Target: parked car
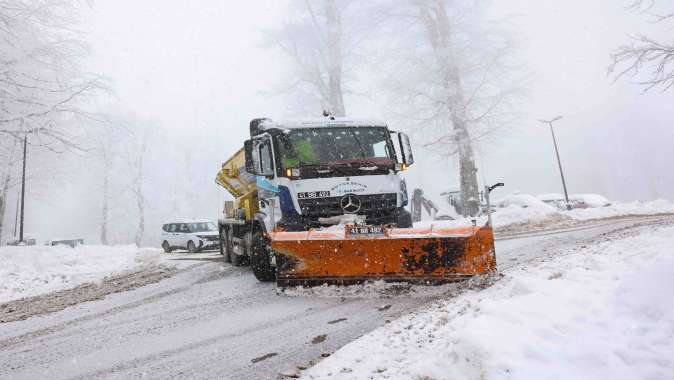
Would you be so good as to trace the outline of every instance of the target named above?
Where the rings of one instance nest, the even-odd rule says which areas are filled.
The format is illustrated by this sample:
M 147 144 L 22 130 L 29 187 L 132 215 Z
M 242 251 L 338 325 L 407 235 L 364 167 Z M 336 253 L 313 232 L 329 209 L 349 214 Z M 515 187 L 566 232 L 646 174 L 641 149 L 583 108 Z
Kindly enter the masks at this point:
M 168 253 L 176 249 L 187 249 L 190 253 L 195 253 L 207 250 L 219 250 L 219 235 L 217 226 L 213 222 L 200 220 L 198 221 L 186 221 L 164 224 L 162 228 L 162 248 Z
M 77 246 L 82 245 L 84 244 L 84 240 L 80 238 L 75 238 L 77 239 L 53 239 L 46 242 L 45 244 L 49 246 L 54 246 L 61 245 L 68 246 L 72 248 L 74 248 Z
M 30 236 L 24 236 L 24 237 L 23 241 L 20 241 L 16 236 L 13 240 L 6 242 L 6 245 L 11 246 L 32 246 L 36 245 L 37 241 L 36 237 Z

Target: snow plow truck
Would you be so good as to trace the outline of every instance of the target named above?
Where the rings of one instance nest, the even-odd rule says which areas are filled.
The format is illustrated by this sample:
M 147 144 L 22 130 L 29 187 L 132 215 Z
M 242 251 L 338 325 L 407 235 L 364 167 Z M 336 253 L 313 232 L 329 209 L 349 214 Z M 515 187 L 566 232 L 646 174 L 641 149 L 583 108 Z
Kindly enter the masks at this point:
M 218 222 L 220 237 L 220 251 L 226 261 L 236 266 L 249 264 L 259 281 L 276 281 L 279 287 L 302 285 L 348 284 L 374 280 L 438 283 L 452 281 L 496 271 L 493 231 L 491 225 L 450 228 L 429 224 L 422 228 L 413 228 L 411 215 L 406 209 L 409 200 L 405 179 L 401 176 L 414 162 L 409 139 L 406 133 L 391 131 L 384 122 L 328 117 L 314 120 L 279 121 L 263 118 L 250 121 L 250 138 L 244 142 L 244 147 L 223 163 L 215 182 L 225 188 L 235 199 L 225 202 L 223 216 Z

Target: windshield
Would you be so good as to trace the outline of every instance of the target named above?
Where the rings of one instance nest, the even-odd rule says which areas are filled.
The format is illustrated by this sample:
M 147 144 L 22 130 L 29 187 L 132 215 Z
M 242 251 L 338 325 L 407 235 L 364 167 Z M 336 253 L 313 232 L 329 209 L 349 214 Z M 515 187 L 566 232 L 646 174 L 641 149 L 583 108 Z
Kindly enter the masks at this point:
M 380 164 L 394 161 L 393 149 L 387 128 L 381 127 L 337 127 L 335 128 L 312 128 L 292 130 L 288 133 L 280 136 L 279 152 L 283 168 L 295 167 L 309 165 L 324 165 L 332 163 L 359 161 L 363 160 L 373 164 Z
M 190 232 L 204 232 L 214 231 L 218 230 L 214 223 L 210 222 L 202 222 L 198 223 L 191 223 L 189 224 Z

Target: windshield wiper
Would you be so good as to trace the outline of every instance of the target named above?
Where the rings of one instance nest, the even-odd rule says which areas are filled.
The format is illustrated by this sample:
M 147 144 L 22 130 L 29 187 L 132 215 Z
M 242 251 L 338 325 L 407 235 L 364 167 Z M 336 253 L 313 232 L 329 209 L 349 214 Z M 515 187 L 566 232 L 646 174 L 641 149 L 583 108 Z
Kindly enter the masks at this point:
M 357 135 L 352 128 L 350 131 L 360 150 L 361 156 L 363 158 L 365 158 L 365 151 L 361 142 Z

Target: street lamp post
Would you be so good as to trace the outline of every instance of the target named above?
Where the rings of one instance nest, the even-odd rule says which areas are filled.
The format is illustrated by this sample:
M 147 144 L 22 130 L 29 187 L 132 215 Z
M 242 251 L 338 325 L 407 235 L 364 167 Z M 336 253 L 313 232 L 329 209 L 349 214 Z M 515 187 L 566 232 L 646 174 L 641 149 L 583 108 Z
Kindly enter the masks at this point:
M 559 169 L 563 187 L 565 199 L 567 210 L 572 209 L 570 204 L 566 185 L 562 167 L 555 135 L 552 123 L 561 119 L 562 119 L 562 116 L 558 116 L 550 120 L 538 120 L 541 122 L 549 125 L 552 137 Z

